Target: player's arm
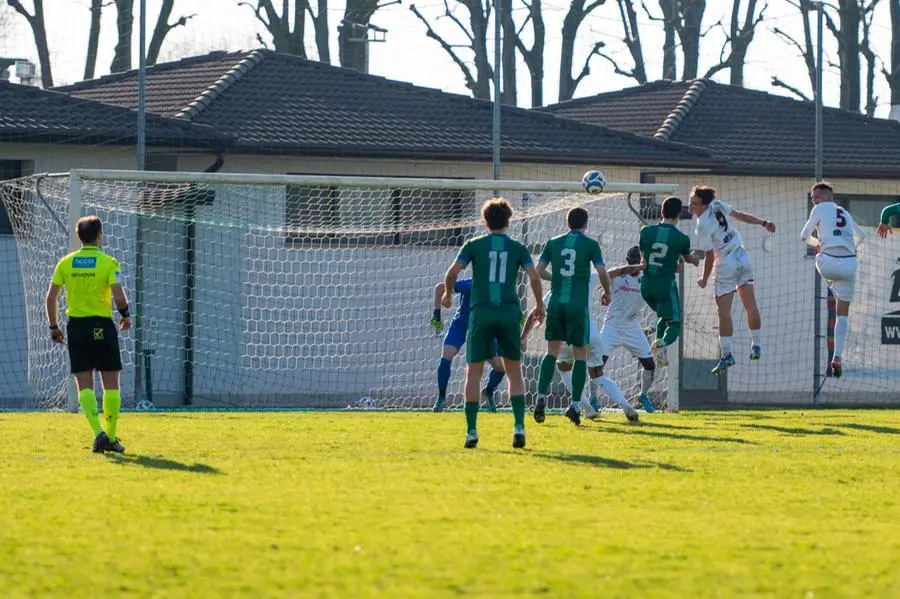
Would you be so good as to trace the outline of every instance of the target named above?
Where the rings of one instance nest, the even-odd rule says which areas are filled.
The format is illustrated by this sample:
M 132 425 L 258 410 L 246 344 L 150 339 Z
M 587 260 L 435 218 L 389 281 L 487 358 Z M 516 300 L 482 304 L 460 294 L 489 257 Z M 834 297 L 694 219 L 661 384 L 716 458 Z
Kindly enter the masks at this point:
M 859 247 L 860 244 L 868 237 L 868 233 L 864 230 L 853 220 L 852 223 L 855 235 L 855 247 Z
M 525 351 L 527 347 L 527 337 L 530 332 L 541 323 L 541 317 L 538 315 L 533 308 L 529 313 L 527 318 L 523 326 L 523 329 L 520 338 L 520 342 L 522 351 Z
M 810 216 L 801 231 L 800 235 L 803 242 L 813 247 L 819 248 L 819 241 L 813 234 L 817 228 L 821 219 L 821 217 L 817 206 L 811 211 Z
M 714 250 L 707 250 L 705 253 L 705 259 L 703 267 L 703 272 L 701 276 L 698 280 L 698 286 L 701 288 L 705 288 L 712 272 L 715 261 L 715 254 Z
M 119 312 L 121 317 L 120 322 L 120 329 L 127 330 L 131 328 L 131 319 L 129 311 L 129 304 L 124 289 L 121 284 L 116 283 L 110 286 L 110 290 L 116 307 Z
M 880 216 L 880 223 L 878 227 L 878 234 L 882 239 L 886 238 L 888 233 L 892 233 L 892 229 L 890 226 L 890 218 L 896 215 L 900 215 L 900 202 L 888 206 L 883 209 Z
M 637 264 L 635 265 L 623 265 L 611 268 L 607 272 L 610 280 L 623 276 L 636 274 L 644 269 L 644 264 Z
M 445 275 L 444 285 L 444 289 L 441 301 L 442 306 L 449 309 L 452 305 L 452 298 L 449 290 L 454 289 L 459 273 L 465 268 L 465 264 L 458 261 L 455 261 L 448 270 Z
M 63 341 L 64 335 L 58 324 L 58 299 L 61 288 L 61 286 L 51 282 L 48 289 L 45 300 L 46 313 L 52 341 L 58 343 Z
M 433 313 L 430 324 L 436 331 L 443 331 L 443 325 L 441 321 L 441 300 L 443 296 L 445 288 L 445 284 L 442 282 L 435 284 L 434 291 L 434 296 Z
M 732 210 L 730 214 L 732 216 L 737 220 L 752 225 L 760 225 L 768 231 L 774 233 L 776 229 L 775 223 L 758 217 L 750 213 L 737 210 Z
M 546 313 L 546 308 L 543 299 L 543 295 L 542 280 L 532 262 L 525 267 L 525 271 L 529 279 L 532 292 L 535 298 L 536 303 L 535 307 L 532 311 L 532 313 L 537 313 L 539 320 L 542 322 Z
M 552 281 L 552 274 L 549 269 L 549 265 L 551 261 L 550 248 L 550 242 L 548 241 L 545 245 L 539 258 L 536 271 L 541 279 L 549 281 Z

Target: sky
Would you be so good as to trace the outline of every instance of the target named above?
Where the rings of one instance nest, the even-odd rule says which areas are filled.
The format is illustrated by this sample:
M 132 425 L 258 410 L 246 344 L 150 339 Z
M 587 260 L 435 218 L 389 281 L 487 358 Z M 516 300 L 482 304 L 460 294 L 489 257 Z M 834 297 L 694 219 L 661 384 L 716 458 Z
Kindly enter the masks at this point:
M 455 93 L 468 94 L 461 71 L 435 41 L 426 37 L 424 25 L 411 13 L 409 0 L 402 1 L 378 10 L 371 23 L 388 29 L 385 43 L 371 43 L 369 73 Z M 186 26 L 172 30 L 162 48 L 160 62 L 222 49 L 235 50 L 258 48 L 257 33 L 271 46 L 269 37 L 248 6 L 241 6 L 238 0 L 176 0 L 172 21 L 184 14 L 196 14 Z M 787 0 L 768 0 L 764 22 L 760 26 L 749 51 L 745 73 L 745 86 L 784 95 L 788 93 L 770 84 L 773 73 L 810 96 L 811 91 L 804 63 L 798 52 L 771 31 L 777 26 L 802 40 L 802 19 Z M 89 0 L 44 0 L 55 85 L 71 83 L 82 80 L 89 24 Z M 605 40 L 609 53 L 627 67 L 629 55 L 622 41 L 622 25 L 615 0 L 609 0 L 582 23 L 576 43 L 575 69 L 577 73 L 595 39 Z M 568 0 L 543 0 L 546 35 L 544 104 L 557 101 L 559 59 L 562 22 L 569 4 Z M 714 25 L 722 18 L 727 26 L 732 2 L 725 0 L 708 0 L 703 27 L 710 30 L 701 44 L 700 75 L 719 61 L 725 30 Z M 0 34 L 0 56 L 26 58 L 38 63 L 31 30 L 22 16 L 6 14 L 13 21 Z M 615 74 L 610 63 L 595 56 L 591 63 L 591 72 L 576 89 L 576 98 L 635 85 L 635 80 Z M 641 14 L 641 35 L 650 80 L 661 77 L 662 26 Z M 439 18 L 444 12 L 444 0 L 420 0 L 415 6 L 433 22 L 433 27 L 451 43 L 465 44 L 465 39 L 449 18 Z M 108 73 L 116 37 L 114 6 L 104 9 L 96 77 Z M 882 0 L 876 12 L 872 35 L 875 52 L 887 60 L 891 34 L 887 0 Z M 828 106 L 838 105 L 839 78 L 836 66 L 825 66 L 823 102 Z M 343 15 L 344 3 L 339 0 L 329 2 L 329 27 L 333 33 L 331 45 L 332 61 L 337 62 L 337 27 Z M 877 117 L 887 117 L 890 107 L 888 85 L 880 73 L 876 76 Z M 526 68 L 520 56 L 517 75 L 519 106 L 530 107 L 530 85 Z M 161 0 L 147 0 L 147 35 L 148 43 Z M 837 62 L 837 44 L 826 30 L 825 50 L 826 62 Z M 520 24 L 526 13 L 521 0 L 514 0 L 515 21 Z M 460 19 L 466 18 L 466 10 L 450 1 Z M 727 69 L 714 76 L 715 80 L 728 82 Z M 655 0 L 646 1 L 652 11 L 658 6 Z M 315 55 L 311 38 L 306 47 Z M 32 2 L 23 0 L 23 4 L 31 10 Z M 491 35 L 488 50 L 493 55 Z M 137 53 L 137 25 L 134 46 Z

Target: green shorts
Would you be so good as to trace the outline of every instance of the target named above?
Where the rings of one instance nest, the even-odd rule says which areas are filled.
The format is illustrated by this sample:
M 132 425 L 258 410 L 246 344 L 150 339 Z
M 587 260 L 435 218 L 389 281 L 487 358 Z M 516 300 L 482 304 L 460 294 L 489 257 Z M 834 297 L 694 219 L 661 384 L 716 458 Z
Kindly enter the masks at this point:
M 517 304 L 500 305 L 488 304 L 479 304 L 471 309 L 466 339 L 466 362 L 473 363 L 486 361 L 496 355 L 493 342 L 496 338 L 500 356 L 511 360 L 521 360 L 521 346 L 520 333 L 521 311 Z
M 548 306 L 545 330 L 545 339 L 549 341 L 562 341 L 574 347 L 580 347 L 588 345 L 590 340 L 590 313 L 588 305 L 578 305 L 558 303 L 552 303 Z
M 642 281 L 641 288 L 641 294 L 646 303 L 654 310 L 659 317 L 668 321 L 676 322 L 680 322 L 681 318 L 681 309 L 677 286 L 674 279 L 668 280 L 657 280 L 649 279 L 645 276 Z

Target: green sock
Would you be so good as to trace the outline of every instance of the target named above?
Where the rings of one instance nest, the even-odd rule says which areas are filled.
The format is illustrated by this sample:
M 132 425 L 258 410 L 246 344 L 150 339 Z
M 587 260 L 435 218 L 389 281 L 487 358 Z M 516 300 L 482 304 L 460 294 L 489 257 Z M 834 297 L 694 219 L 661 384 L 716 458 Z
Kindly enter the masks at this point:
M 587 377 L 587 368 L 585 360 L 575 360 L 573 368 L 572 381 L 572 402 L 576 404 L 581 400 Z
M 98 414 L 98 403 L 93 389 L 84 389 L 79 392 L 79 402 L 95 436 L 101 431 L 101 426 Z
M 667 326 L 664 333 L 663 337 L 663 341 L 666 346 L 673 344 L 679 336 L 681 331 L 681 323 L 678 321 L 670 321 Z
M 514 417 L 514 425 L 517 427 L 524 427 L 525 409 L 525 399 L 523 395 L 518 395 L 510 398 L 510 401 Z
M 477 430 L 477 419 L 479 408 L 479 401 L 473 402 L 465 402 L 465 413 L 467 425 L 467 432 L 469 432 Z
M 664 335 L 667 326 L 667 322 L 664 318 L 659 318 L 656 325 L 656 330 L 655 339 L 663 339 Z
M 110 440 L 114 442 L 116 439 L 117 422 L 121 406 L 121 394 L 119 389 L 109 389 L 104 390 L 103 399 L 104 416 L 106 421 L 106 431 Z
M 538 381 L 538 386 L 537 391 L 539 395 L 546 395 L 553 377 L 557 357 L 547 354 L 542 359 L 539 366 Z

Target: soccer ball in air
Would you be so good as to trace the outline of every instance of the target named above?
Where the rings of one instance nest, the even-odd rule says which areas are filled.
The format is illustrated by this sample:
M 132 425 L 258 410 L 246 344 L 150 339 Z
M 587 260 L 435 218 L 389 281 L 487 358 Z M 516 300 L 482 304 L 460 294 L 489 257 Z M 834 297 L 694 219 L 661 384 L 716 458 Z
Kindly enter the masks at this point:
M 592 170 L 585 173 L 582 178 L 582 184 L 585 190 L 589 193 L 598 193 L 602 192 L 607 182 L 606 178 L 602 172 L 594 170 Z

